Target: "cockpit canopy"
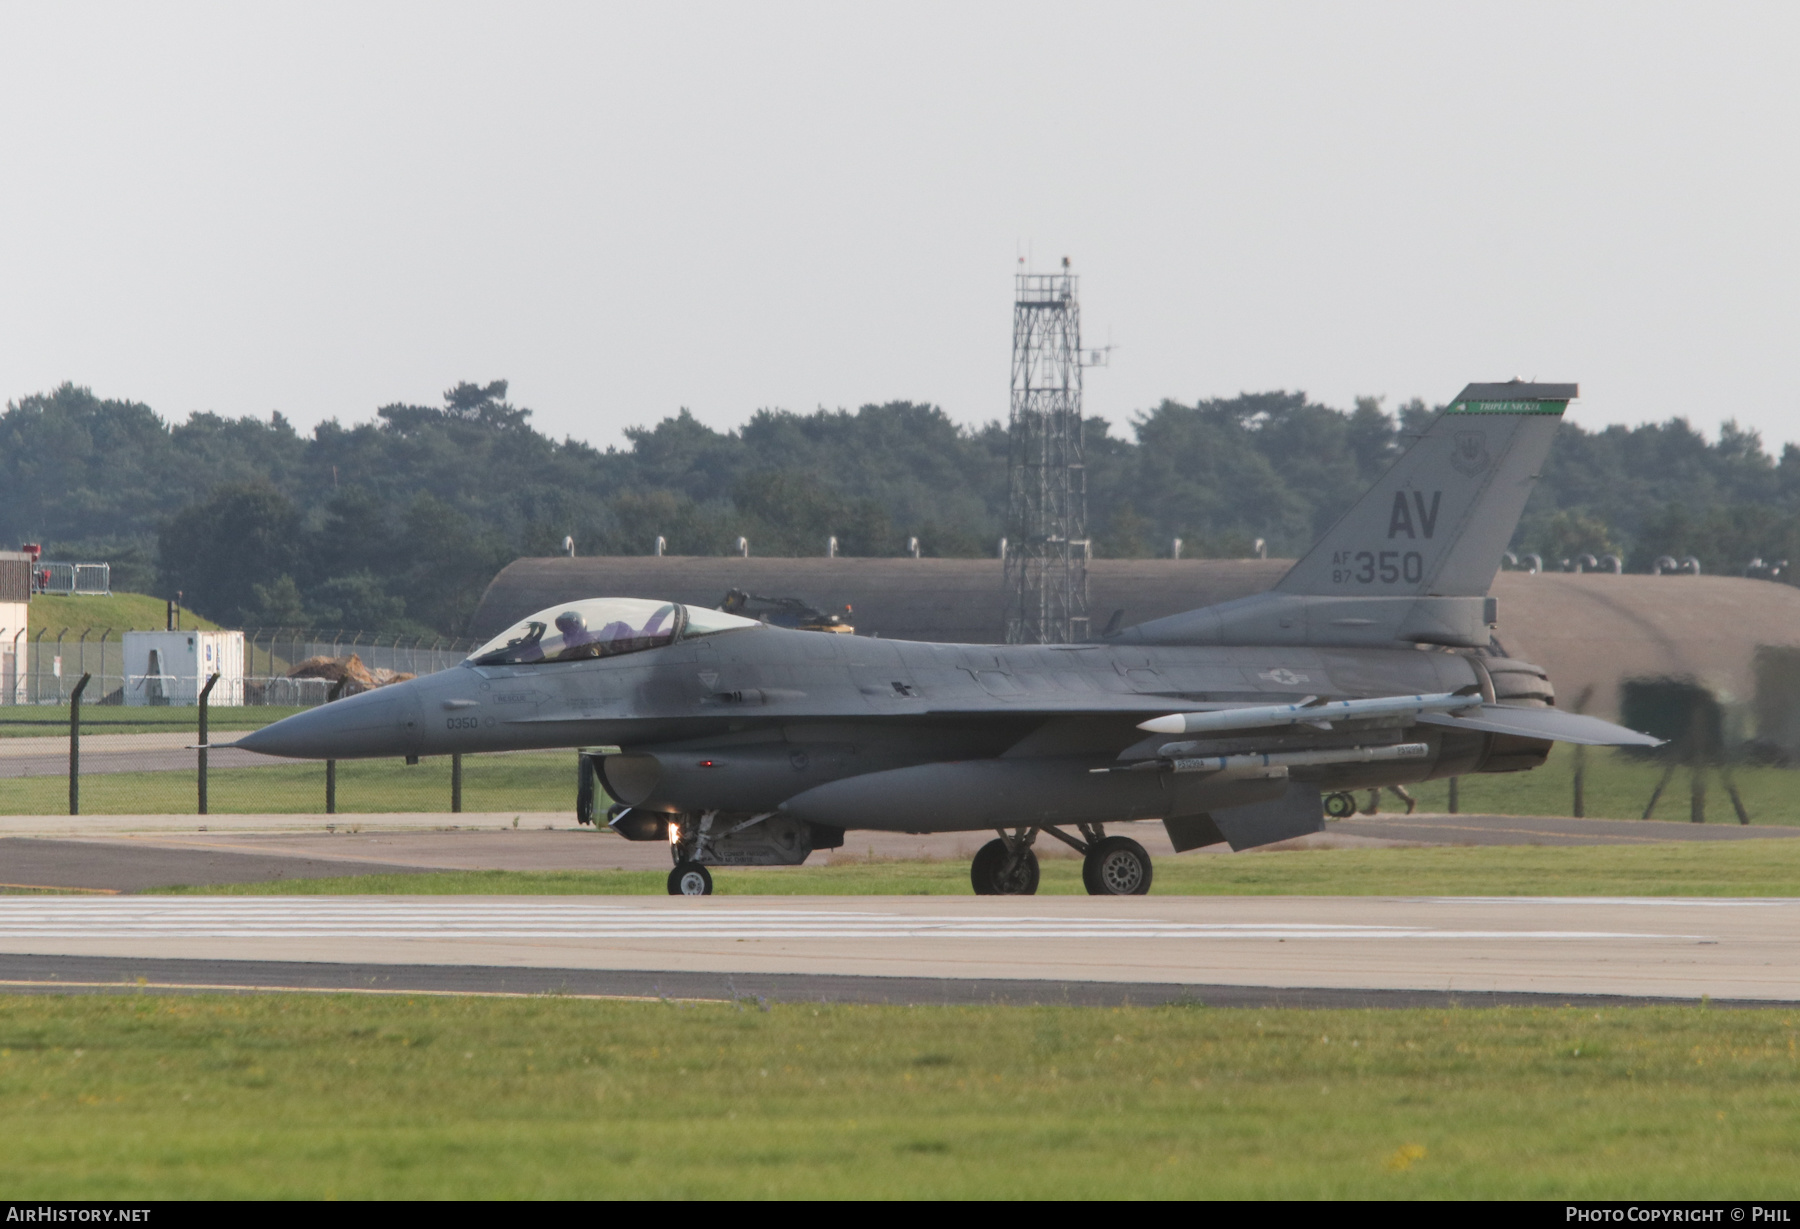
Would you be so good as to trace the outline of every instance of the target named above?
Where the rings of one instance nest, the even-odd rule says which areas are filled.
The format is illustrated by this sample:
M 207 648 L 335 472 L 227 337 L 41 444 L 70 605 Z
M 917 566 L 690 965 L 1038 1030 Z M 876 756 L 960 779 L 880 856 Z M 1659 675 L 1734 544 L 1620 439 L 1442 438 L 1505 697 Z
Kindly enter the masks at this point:
M 761 625 L 756 621 L 718 611 L 662 601 L 628 598 L 596 598 L 562 604 L 533 614 L 478 648 L 467 660 L 472 665 L 511 665 L 559 662 L 614 656 L 660 647 L 682 639 Z

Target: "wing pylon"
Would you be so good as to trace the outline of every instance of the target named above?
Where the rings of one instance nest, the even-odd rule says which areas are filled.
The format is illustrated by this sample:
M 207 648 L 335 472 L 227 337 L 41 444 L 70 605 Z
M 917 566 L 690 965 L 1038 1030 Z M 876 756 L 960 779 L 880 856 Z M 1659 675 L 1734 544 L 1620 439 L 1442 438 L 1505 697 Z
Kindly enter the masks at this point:
M 1396 744 L 1209 756 L 1169 756 L 1125 766 L 1090 769 L 1090 773 L 1164 771 L 1179 773 L 1211 773 L 1242 777 L 1284 777 L 1290 768 L 1391 761 L 1428 758 L 1430 745 L 1421 741 Z

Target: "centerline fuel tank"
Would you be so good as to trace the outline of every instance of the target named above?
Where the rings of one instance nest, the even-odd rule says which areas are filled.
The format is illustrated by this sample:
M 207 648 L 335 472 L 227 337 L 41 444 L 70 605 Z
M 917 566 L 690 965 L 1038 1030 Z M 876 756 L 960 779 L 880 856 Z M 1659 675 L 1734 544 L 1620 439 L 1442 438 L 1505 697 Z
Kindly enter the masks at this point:
M 958 831 L 1000 827 L 1155 819 L 1272 800 L 1281 797 L 1287 787 L 1286 778 L 1211 780 L 1164 773 L 1093 773 L 1096 760 L 1059 758 L 976 760 L 928 764 L 867 774 L 820 785 L 781 804 L 782 812 L 820 825 L 911 832 Z

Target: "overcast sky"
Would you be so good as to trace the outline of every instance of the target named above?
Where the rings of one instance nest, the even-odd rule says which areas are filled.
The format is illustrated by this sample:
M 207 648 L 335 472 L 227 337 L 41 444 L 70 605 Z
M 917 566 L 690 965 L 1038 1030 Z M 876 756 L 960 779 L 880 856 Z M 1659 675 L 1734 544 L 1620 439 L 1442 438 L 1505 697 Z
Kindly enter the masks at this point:
M 0 400 L 74 381 L 180 419 L 191 411 L 357 420 L 391 400 L 431 403 L 454 381 L 508 378 L 540 428 L 604 444 L 684 406 L 722 428 L 765 406 L 804 410 L 902 398 L 934 402 L 971 424 L 1006 414 L 1012 275 L 1024 253 L 1041 269 L 1074 260 L 1088 341 L 1118 344 L 1112 369 L 1089 375 L 1087 408 L 1120 424 L 1159 401 L 1285 388 L 1346 408 L 1357 394 L 1444 401 L 1469 379 L 1579 380 L 1585 425 L 1687 416 L 1709 430 L 1733 415 L 1776 443 L 1800 438 L 1794 351 L 1800 316 L 1800 5 L 1506 4 L 424 4 L 79 4 L 0 6 Z

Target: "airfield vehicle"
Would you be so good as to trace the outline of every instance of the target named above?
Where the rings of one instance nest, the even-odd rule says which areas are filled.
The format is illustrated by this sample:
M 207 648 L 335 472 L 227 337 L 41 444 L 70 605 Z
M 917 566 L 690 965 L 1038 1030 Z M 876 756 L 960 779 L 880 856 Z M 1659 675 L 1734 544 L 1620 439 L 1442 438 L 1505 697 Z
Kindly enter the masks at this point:
M 1140 843 L 1105 830 L 1109 823 L 1160 819 L 1178 852 L 1224 841 L 1239 850 L 1322 829 L 1323 795 L 1463 774 L 1527 770 L 1543 763 L 1553 742 L 1654 745 L 1656 739 L 1558 708 L 1544 671 L 1501 653 L 1492 637 L 1498 614 L 1487 591 L 1576 385 L 1514 383 L 1467 386 L 1386 473 L 1271 591 L 1065 644 L 1000 646 L 920 643 L 784 629 L 725 612 L 648 599 L 600 597 L 545 610 L 508 629 L 455 668 L 294 715 L 238 740 L 248 750 L 301 758 L 412 756 L 533 748 L 606 748 L 586 755 L 613 800 L 612 827 L 627 838 L 669 843 L 672 894 L 710 894 L 712 866 L 796 864 L 855 829 L 924 832 L 996 830 L 970 869 L 978 894 L 1031 894 L 1039 883 L 1034 841 L 1044 834 L 1080 850 L 1089 893 L 1141 894 L 1151 887 L 1152 862 Z

